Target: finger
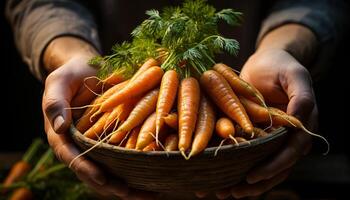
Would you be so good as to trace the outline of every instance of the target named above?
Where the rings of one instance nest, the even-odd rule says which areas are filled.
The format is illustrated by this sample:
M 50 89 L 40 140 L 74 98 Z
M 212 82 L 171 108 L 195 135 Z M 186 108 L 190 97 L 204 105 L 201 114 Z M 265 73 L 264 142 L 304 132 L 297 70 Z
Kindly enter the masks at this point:
M 200 191 L 196 191 L 198 192 L 195 192 L 196 197 L 201 198 L 203 198 L 207 196 L 208 194 L 208 192 Z
M 120 197 L 125 197 L 128 195 L 129 191 L 128 187 L 125 184 L 118 181 L 114 181 L 110 180 L 103 185 L 96 184 L 96 183 L 87 177 L 81 174 L 76 174 L 79 179 L 85 183 L 97 193 L 107 196 L 112 195 Z
M 158 194 L 154 192 L 151 192 L 139 190 L 133 189 L 135 190 L 131 190 L 128 194 L 127 199 L 132 200 L 152 200 L 156 199 L 156 197 Z
M 270 179 L 266 180 L 253 184 L 249 184 L 245 183 L 234 187 L 231 191 L 232 196 L 236 198 L 241 198 L 251 196 L 257 196 L 262 194 L 266 192 L 282 182 L 287 178 L 291 170 L 290 168 L 289 168 L 276 175 L 276 176 Z
M 70 103 L 72 96 L 72 91 L 69 89 L 67 89 L 67 83 L 64 79 L 58 78 L 53 77 L 55 76 L 49 76 L 46 81 L 45 87 L 45 91 L 43 97 L 42 104 L 42 108 L 44 113 L 47 117 L 51 125 L 56 133 L 64 133 L 68 129 L 71 122 L 71 114 L 70 107 Z
M 297 161 L 303 154 L 305 149 L 308 147 L 311 142 L 311 137 L 303 132 L 301 131 L 297 131 L 290 133 L 292 134 L 288 142 L 286 147 L 281 150 L 276 156 L 271 159 L 266 161 L 258 166 L 254 168 L 248 173 L 246 181 L 251 184 L 273 177 L 285 170 L 293 166 Z
M 56 134 L 53 129 L 48 128 L 47 133 L 48 141 L 50 145 L 55 153 L 57 158 L 64 163 L 69 166 L 71 163 L 71 169 L 77 174 L 80 174 L 81 176 L 85 176 L 94 181 L 96 184 L 103 185 L 106 183 L 106 178 L 103 172 L 94 164 L 88 160 L 84 157 L 78 157 L 72 164 L 72 160 L 77 157 L 80 153 L 79 151 L 69 137 L 65 134 Z
M 220 191 L 216 192 L 216 197 L 219 199 L 226 199 L 231 196 L 231 189 L 227 188 L 228 189 L 224 189 Z
M 287 84 L 286 89 L 287 96 L 288 94 L 289 102 L 287 108 L 287 113 L 292 115 L 296 117 L 303 122 L 305 122 L 312 111 L 316 104 L 314 93 L 312 87 L 312 83 L 311 78 L 308 72 L 304 67 L 300 66 L 301 67 L 296 67 L 287 75 L 286 80 Z

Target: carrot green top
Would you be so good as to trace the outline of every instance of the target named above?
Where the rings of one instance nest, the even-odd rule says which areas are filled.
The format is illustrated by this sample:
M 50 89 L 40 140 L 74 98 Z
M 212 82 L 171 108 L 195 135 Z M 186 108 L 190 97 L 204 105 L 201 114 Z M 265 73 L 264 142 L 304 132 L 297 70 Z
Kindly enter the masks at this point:
M 132 31 L 132 41 L 114 45 L 112 49 L 112 54 L 103 57 L 99 56 L 90 60 L 90 64 L 96 65 L 100 67 L 100 77 L 102 78 L 112 72 L 119 71 L 125 74 L 132 75 L 137 67 L 150 57 L 156 58 L 162 61 L 161 67 L 165 70 L 174 69 L 183 77 L 187 77 L 190 73 L 202 73 L 212 66 L 215 62 L 215 54 L 225 51 L 231 54 L 236 54 L 239 48 L 239 44 L 236 40 L 223 37 L 218 30 L 218 22 L 223 21 L 232 26 L 239 25 L 242 14 L 231 9 L 224 9 L 217 12 L 213 6 L 207 4 L 206 0 L 186 0 L 181 7 L 166 7 L 161 13 L 157 10 L 149 10 L 145 13 L 150 17 L 144 21 Z

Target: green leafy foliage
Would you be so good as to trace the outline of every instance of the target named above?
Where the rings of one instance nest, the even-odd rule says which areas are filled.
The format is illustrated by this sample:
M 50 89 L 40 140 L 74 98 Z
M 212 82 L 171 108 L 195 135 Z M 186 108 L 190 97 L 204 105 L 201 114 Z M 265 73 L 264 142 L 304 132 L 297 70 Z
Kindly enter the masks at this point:
M 96 194 L 90 192 L 86 185 L 79 181 L 73 172 L 67 167 L 59 161 L 56 158 L 53 152 L 48 145 L 39 139 L 36 139 L 28 149 L 24 156 L 29 158 L 28 160 L 33 166 L 30 172 L 18 181 L 15 182 L 7 188 L 7 192 L 0 195 L 0 200 L 4 199 L 9 199 L 13 191 L 14 191 L 18 188 L 25 187 L 29 189 L 34 195 L 34 199 L 47 200 L 89 200 L 96 199 Z M 0 191 L 5 187 L 0 184 Z M 25 156 L 30 154 L 30 158 Z M 6 170 L 4 177 L 8 172 Z
M 162 61 L 161 67 L 165 70 L 174 69 L 184 75 L 188 76 L 192 70 L 184 68 L 193 68 L 198 72 L 202 73 L 211 67 L 215 62 L 215 54 L 226 52 L 233 55 L 237 54 L 239 48 L 239 44 L 235 39 L 226 38 L 219 33 L 218 28 L 218 24 L 221 20 L 232 26 L 238 26 L 242 18 L 242 14 L 231 9 L 224 9 L 217 12 L 215 8 L 208 4 L 206 0 L 186 0 L 181 7 L 166 7 L 160 12 L 154 9 L 146 11 L 148 18 L 133 30 L 131 34 L 132 38 L 132 43 L 125 42 L 120 45 L 115 45 L 112 49 L 113 54 L 102 58 L 98 56 L 89 62 L 94 63 L 100 66 L 100 76 L 103 77 L 107 74 L 117 71 L 124 73 L 130 72 L 132 74 L 147 58 L 152 57 Z M 183 61 L 186 61 L 186 65 L 182 65 Z

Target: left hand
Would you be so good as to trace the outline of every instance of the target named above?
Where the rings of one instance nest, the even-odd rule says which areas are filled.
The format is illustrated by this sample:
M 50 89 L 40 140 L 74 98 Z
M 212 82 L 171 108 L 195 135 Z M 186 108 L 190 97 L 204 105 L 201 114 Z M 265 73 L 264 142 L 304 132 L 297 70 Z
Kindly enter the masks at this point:
M 306 127 L 313 132 L 317 129 L 317 122 L 318 112 L 310 75 L 307 69 L 303 66 L 292 56 L 287 52 L 281 49 L 269 49 L 256 52 L 251 56 L 244 66 L 240 75 L 243 79 L 252 84 L 262 93 L 268 105 L 277 107 L 296 117 L 301 120 Z M 219 199 L 225 199 L 231 195 L 237 198 L 260 195 L 284 181 L 288 176 L 292 168 L 295 164 L 302 156 L 307 154 L 311 147 L 311 136 L 300 130 L 291 132 L 286 145 L 275 155 L 259 165 L 250 170 L 244 182 L 231 188 L 215 193 Z

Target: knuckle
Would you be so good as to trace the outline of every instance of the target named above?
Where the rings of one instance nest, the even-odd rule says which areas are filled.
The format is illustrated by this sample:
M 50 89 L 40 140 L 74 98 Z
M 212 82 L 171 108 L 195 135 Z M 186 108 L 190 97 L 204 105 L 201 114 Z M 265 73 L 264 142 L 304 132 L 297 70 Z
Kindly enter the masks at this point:
M 49 97 L 45 97 L 45 99 L 43 101 L 43 110 L 46 114 L 50 115 L 57 111 L 58 108 L 59 110 L 60 104 L 60 103 L 58 99 Z

